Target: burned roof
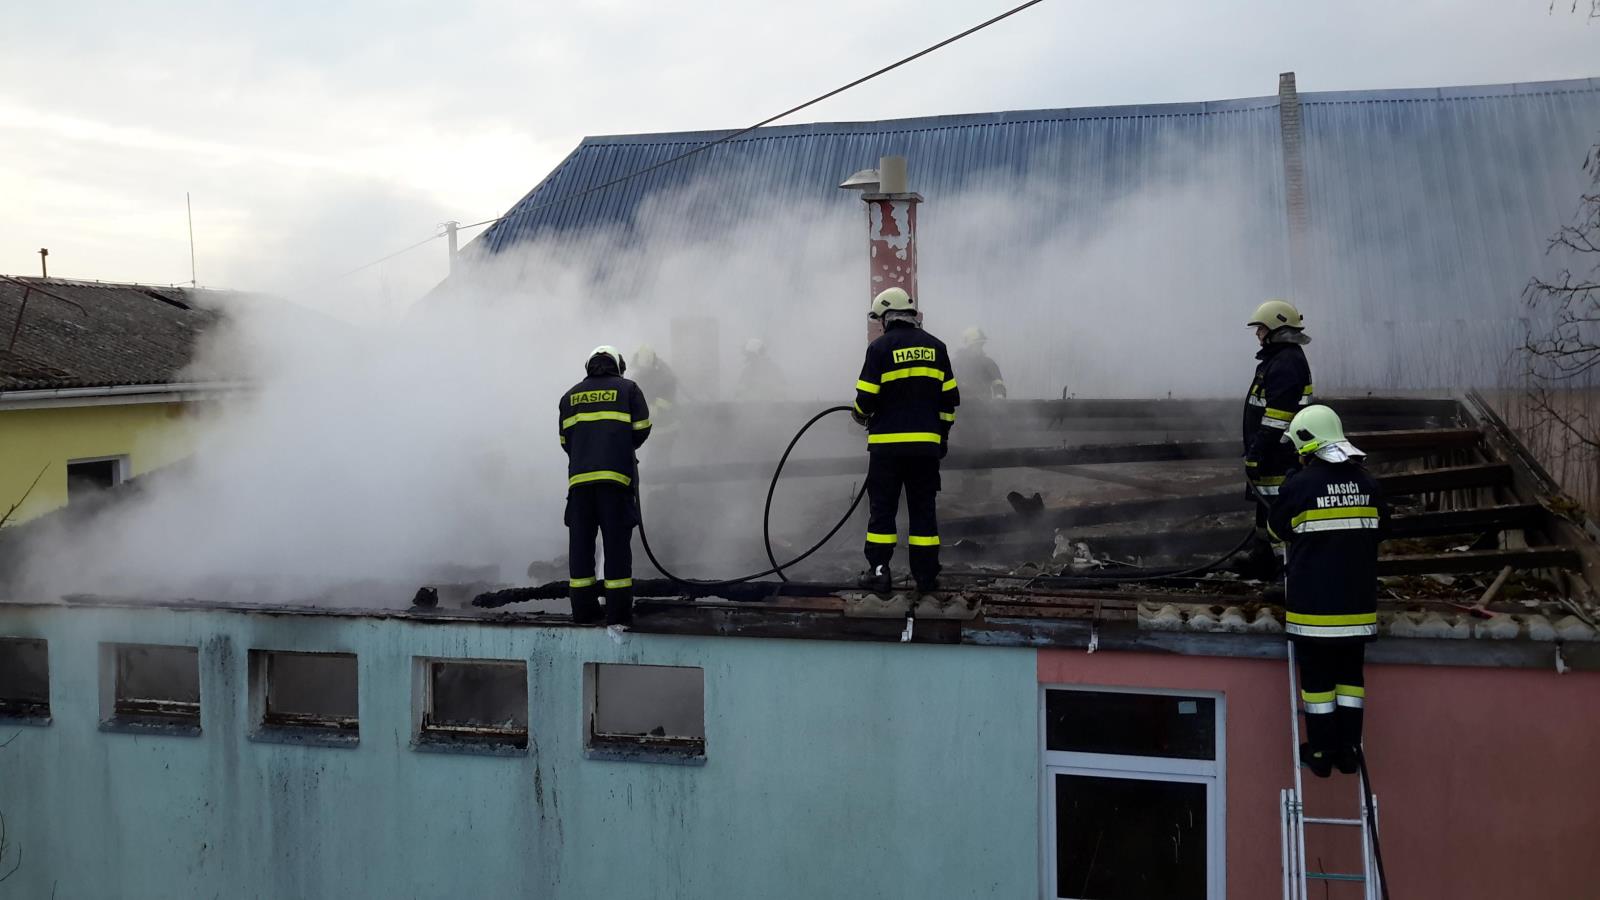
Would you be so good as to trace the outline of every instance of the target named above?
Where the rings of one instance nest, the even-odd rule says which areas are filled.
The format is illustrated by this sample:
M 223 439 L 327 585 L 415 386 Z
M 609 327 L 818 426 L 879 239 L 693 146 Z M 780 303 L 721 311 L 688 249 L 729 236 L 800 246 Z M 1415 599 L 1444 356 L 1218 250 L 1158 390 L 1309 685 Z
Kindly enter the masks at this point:
M 859 552 L 853 539 L 837 538 L 805 568 L 807 581 L 698 584 L 640 577 L 637 632 L 1059 648 L 1250 657 L 1283 655 L 1282 613 L 1262 583 L 1227 568 L 1225 555 L 1252 521 L 1239 484 L 1237 438 L 1225 437 L 1237 409 L 1233 402 L 1168 400 L 1014 401 L 972 411 L 966 424 L 985 417 L 1028 445 L 955 450 L 946 458 L 945 597 L 917 602 L 913 627 L 907 627 L 908 595 L 881 602 L 847 584 Z M 1368 652 L 1373 661 L 1600 670 L 1595 594 L 1600 558 L 1595 526 L 1566 498 L 1481 397 L 1459 398 L 1324 398 L 1341 411 L 1397 513 L 1380 561 L 1380 639 Z M 500 583 L 495 571 L 443 573 L 428 587 L 373 580 L 285 602 L 271 587 L 232 582 L 197 598 L 68 597 L 68 604 L 227 609 L 254 615 L 360 616 L 430 622 L 576 628 L 566 613 L 564 565 L 556 560 L 530 566 L 526 585 Z M 655 482 L 699 485 L 766 478 L 770 463 L 685 465 L 655 472 Z M 1037 497 L 993 497 L 959 482 L 965 474 L 1014 472 L 1040 488 Z M 797 479 L 857 476 L 864 463 L 858 451 L 791 462 Z M 685 405 L 684 419 L 709 427 L 732 411 L 723 404 Z
M 227 292 L 159 286 L 86 282 L 55 278 L 21 278 L 0 275 L 0 391 L 170 384 L 183 379 L 180 373 L 192 362 L 199 336 L 223 319 L 218 303 L 229 296 Z

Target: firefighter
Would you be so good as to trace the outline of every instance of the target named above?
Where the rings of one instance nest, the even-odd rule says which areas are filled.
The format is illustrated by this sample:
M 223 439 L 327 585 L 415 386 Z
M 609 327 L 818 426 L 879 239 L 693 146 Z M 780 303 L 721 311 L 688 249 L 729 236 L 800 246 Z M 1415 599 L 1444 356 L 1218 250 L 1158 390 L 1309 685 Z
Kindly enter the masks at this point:
M 605 596 L 605 619 L 608 626 L 627 627 L 632 621 L 631 533 L 639 521 L 634 490 L 637 474 L 635 451 L 649 438 L 651 425 L 646 400 L 638 385 L 622 376 L 626 367 L 620 351 L 609 345 L 595 348 L 586 360 L 586 378 L 566 392 L 558 402 L 560 443 L 569 458 L 568 494 L 564 522 L 569 528 L 569 592 L 574 622 L 587 625 L 600 619 L 599 597 Z M 602 536 L 604 552 L 604 580 L 597 580 L 595 559 L 596 531 Z
M 976 402 L 1007 399 L 1007 389 L 998 365 L 986 352 L 987 336 L 978 326 L 972 326 L 963 331 L 963 348 L 956 359 L 967 374 L 969 385 L 976 384 L 981 387 L 972 398 Z
M 896 521 L 900 495 L 904 488 L 908 517 L 909 566 L 919 592 L 928 593 L 937 589 L 940 541 L 937 528 L 936 496 L 940 488 L 940 461 L 945 454 L 960 396 L 946 345 L 920 328 L 915 298 L 897 286 L 883 291 L 873 299 L 868 316 L 882 323 L 884 333 L 869 345 L 856 386 L 853 417 L 868 429 L 869 466 L 865 482 L 870 502 L 865 552 L 868 568 L 858 581 L 863 588 L 886 594 L 893 590 L 889 565 L 898 541 Z
M 677 426 L 674 408 L 677 402 L 678 386 L 677 376 L 664 360 L 659 357 L 650 346 L 641 344 L 634 353 L 633 381 L 639 385 L 647 400 L 654 424 L 651 430 L 656 442 L 652 445 L 651 458 L 656 465 L 663 465 L 672 463 L 672 446 L 675 442 Z
M 957 351 L 955 358 L 968 384 L 968 400 L 975 408 L 979 417 L 977 423 L 964 428 L 956 450 L 982 453 L 993 449 L 998 422 L 983 413 L 996 411 L 997 401 L 1006 399 L 1007 391 L 999 366 L 986 352 L 987 336 L 978 326 L 971 326 L 962 333 L 962 350 Z M 965 500 L 977 502 L 987 499 L 995 493 L 993 487 L 994 470 L 989 468 L 970 469 L 958 480 L 960 496 Z
M 1253 328 L 1260 346 L 1254 378 L 1245 401 L 1243 419 L 1244 467 L 1252 502 L 1256 503 L 1257 542 L 1245 564 L 1248 571 L 1270 579 L 1277 576 L 1278 562 L 1273 544 L 1265 535 L 1266 511 L 1275 500 L 1296 455 L 1283 435 L 1295 413 L 1310 403 L 1313 390 L 1309 365 L 1302 347 L 1310 342 L 1300 312 L 1287 301 L 1273 299 L 1261 304 L 1247 324 Z
M 1346 439 L 1339 416 L 1327 406 L 1311 405 L 1295 414 L 1287 433 L 1303 466 L 1284 482 L 1269 515 L 1269 533 L 1287 542 L 1286 629 L 1298 659 L 1307 741 L 1300 746 L 1301 761 L 1318 777 L 1327 777 L 1334 766 L 1347 775 L 1358 770 L 1365 692 L 1363 673 L 1364 648 L 1377 634 L 1376 571 L 1379 544 L 1389 525 L 1389 512 L 1374 478 L 1362 467 L 1363 453 Z
M 758 338 L 749 338 L 743 346 L 743 363 L 735 389 L 736 399 L 745 402 L 767 402 L 786 399 L 786 382 L 781 372 L 770 356 L 764 341 Z

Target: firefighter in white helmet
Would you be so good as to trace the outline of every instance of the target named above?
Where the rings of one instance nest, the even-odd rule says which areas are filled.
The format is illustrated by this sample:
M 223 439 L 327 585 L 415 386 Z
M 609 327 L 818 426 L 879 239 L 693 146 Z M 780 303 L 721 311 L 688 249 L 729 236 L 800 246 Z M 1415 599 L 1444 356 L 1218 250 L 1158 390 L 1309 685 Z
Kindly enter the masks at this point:
M 1272 536 L 1287 543 L 1285 606 L 1286 629 L 1298 658 L 1307 740 L 1300 749 L 1301 761 L 1322 778 L 1335 766 L 1347 774 L 1357 772 L 1366 692 L 1363 673 L 1364 647 L 1377 633 L 1377 561 L 1380 541 L 1386 532 L 1390 514 L 1375 479 L 1363 468 L 1364 453 L 1347 440 L 1339 416 L 1327 406 L 1312 405 L 1296 413 L 1286 432 L 1303 466 L 1284 481 L 1268 518 Z
M 987 400 L 1004 400 L 1007 396 L 1007 390 L 999 366 L 986 352 L 986 346 L 989 340 L 985 332 L 977 326 L 972 326 L 963 331 L 962 350 L 956 355 L 969 386 L 969 400 L 980 402 Z M 980 389 L 975 392 L 971 391 L 971 385 L 978 385 Z
M 936 500 L 940 485 L 940 468 L 960 400 L 956 377 L 946 345 L 920 327 L 915 297 L 897 286 L 878 293 L 869 307 L 869 317 L 883 323 L 883 334 L 869 345 L 857 382 L 853 416 L 868 429 L 869 464 L 866 483 L 870 507 L 865 552 L 868 567 L 860 586 L 883 594 L 893 590 L 889 564 L 898 541 L 896 521 L 902 489 L 907 505 L 909 566 L 919 592 L 934 592 L 940 568 Z
M 748 402 L 768 402 L 786 399 L 788 385 L 781 372 L 773 360 L 764 341 L 753 337 L 745 342 L 742 349 L 743 360 L 739 377 L 734 389 L 737 399 Z
M 1287 301 L 1274 299 L 1261 304 L 1246 324 L 1253 328 L 1260 347 L 1256 355 L 1258 362 L 1244 405 L 1243 422 L 1244 465 L 1252 502 L 1256 503 L 1258 539 L 1245 565 L 1252 574 L 1273 580 L 1279 571 L 1273 547 L 1265 532 L 1266 510 L 1276 499 L 1286 476 L 1296 457 L 1284 433 L 1296 412 L 1311 403 L 1313 391 L 1311 373 L 1303 348 L 1311 340 L 1304 332 L 1304 321 L 1299 311 Z
M 621 352 L 605 344 L 590 352 L 585 364 L 586 377 L 563 394 L 558 404 L 560 444 L 569 457 L 568 493 L 564 521 L 569 530 L 569 593 L 574 621 L 585 624 L 596 622 L 600 616 L 599 596 L 604 595 L 606 624 L 624 628 L 632 622 L 633 582 L 631 571 L 631 535 L 640 518 L 634 489 L 637 478 L 635 451 L 649 438 L 651 427 L 649 408 L 639 385 L 622 376 L 626 369 Z M 596 577 L 596 530 L 604 541 L 604 579 Z

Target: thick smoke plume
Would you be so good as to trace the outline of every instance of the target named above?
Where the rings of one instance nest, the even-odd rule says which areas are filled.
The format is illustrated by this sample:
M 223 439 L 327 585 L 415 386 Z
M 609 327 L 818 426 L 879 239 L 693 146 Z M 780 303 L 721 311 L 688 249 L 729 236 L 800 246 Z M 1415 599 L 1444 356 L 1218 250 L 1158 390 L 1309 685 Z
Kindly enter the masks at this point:
M 542 238 L 489 258 L 472 258 L 466 272 L 385 325 L 357 329 L 268 305 L 238 313 L 205 346 L 194 375 L 243 374 L 254 387 L 200 419 L 194 458 L 133 499 L 63 533 L 44 521 L 35 528 L 13 596 L 49 597 L 71 592 L 306 599 L 355 581 L 401 583 L 456 576 L 522 582 L 529 562 L 564 554 L 565 458 L 557 444 L 556 402 L 597 344 L 654 347 L 705 401 L 738 397 L 741 346 L 750 338 L 762 338 L 784 376 L 785 408 L 761 399 L 641 452 L 646 473 L 666 463 L 771 460 L 796 426 L 821 406 L 849 402 L 864 340 L 867 298 L 865 215 L 852 194 L 732 211 L 712 186 L 703 186 L 657 197 L 624 225 L 604 232 Z M 983 326 L 1015 397 L 1236 396 L 1249 381 L 1254 345 L 1243 319 L 1259 300 L 1288 293 L 1287 263 L 1263 235 L 1282 232 L 1281 208 L 1237 177 L 1238 163 L 1171 146 L 1144 191 L 1090 203 L 1063 190 L 1051 167 L 974 177 L 961 191 L 929 196 L 920 224 L 921 292 L 929 329 L 954 346 L 967 325 Z M 713 489 L 684 485 L 646 494 L 648 525 L 687 573 L 710 577 L 759 562 L 760 484 Z M 802 544 L 846 502 L 854 483 L 819 479 L 786 485 L 779 496 L 784 534 Z M 1326 340 L 1309 348 L 1321 390 L 1359 382 L 1329 363 L 1344 349 Z M 812 453 L 861 452 L 860 436 L 840 417 L 819 432 Z M 674 347 L 675 328 L 697 317 L 715 352 Z M 1313 333 L 1343 313 L 1333 300 L 1307 311 Z M 846 528 L 838 546 L 853 548 L 859 532 Z

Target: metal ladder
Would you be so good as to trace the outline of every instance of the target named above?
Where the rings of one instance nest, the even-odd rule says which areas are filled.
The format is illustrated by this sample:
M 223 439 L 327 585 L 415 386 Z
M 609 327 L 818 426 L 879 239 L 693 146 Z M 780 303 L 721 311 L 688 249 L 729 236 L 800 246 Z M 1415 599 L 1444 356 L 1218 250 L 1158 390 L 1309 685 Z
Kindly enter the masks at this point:
M 1283 893 L 1284 900 L 1310 900 L 1308 886 L 1311 881 L 1362 883 L 1364 900 L 1381 900 L 1382 890 L 1379 883 L 1369 822 L 1376 822 L 1377 804 L 1375 796 L 1369 811 L 1366 800 L 1368 793 L 1362 781 L 1365 773 L 1358 775 L 1357 784 L 1360 817 L 1355 819 L 1306 816 L 1304 809 L 1302 771 L 1299 757 L 1300 735 L 1300 704 L 1294 643 L 1288 641 L 1289 686 L 1291 705 L 1291 756 L 1295 786 L 1280 790 Z M 1307 867 L 1305 829 L 1307 825 L 1357 827 L 1361 830 L 1363 865 L 1360 874 L 1309 871 Z

